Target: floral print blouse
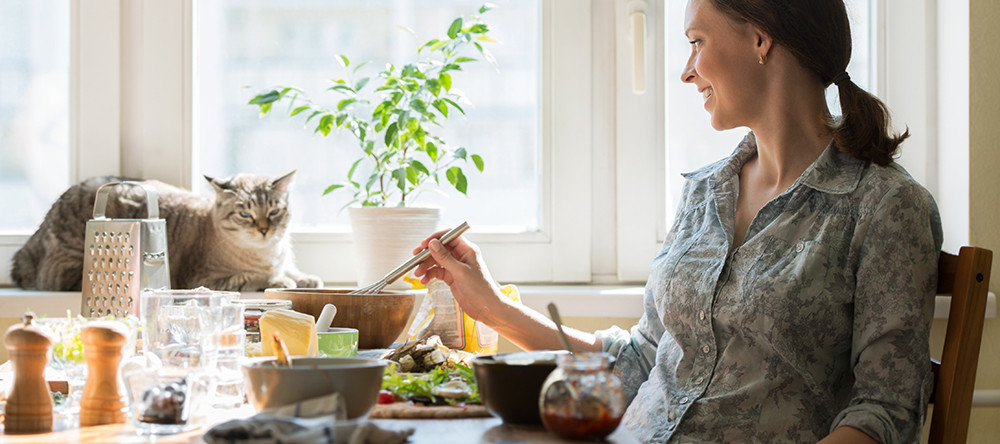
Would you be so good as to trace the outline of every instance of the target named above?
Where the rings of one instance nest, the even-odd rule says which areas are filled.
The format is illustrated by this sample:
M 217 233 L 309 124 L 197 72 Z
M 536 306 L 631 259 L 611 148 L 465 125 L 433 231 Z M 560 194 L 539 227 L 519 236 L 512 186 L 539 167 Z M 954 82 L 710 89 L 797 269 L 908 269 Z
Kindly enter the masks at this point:
M 629 333 L 617 327 L 597 333 L 607 351 L 616 357 L 614 372 L 623 380 L 630 405 L 622 423 L 642 442 L 815 442 L 842 425 L 854 427 L 883 443 L 918 442 L 933 379 L 929 367 L 929 332 L 932 320 L 938 258 L 942 240 L 939 214 L 931 195 L 895 163 L 885 167 L 855 159 L 832 144 L 787 190 L 766 204 L 751 222 L 743 244 L 731 249 L 740 168 L 757 153 L 754 135 L 750 132 L 731 156 L 687 175 L 681 208 L 661 251 L 653 261 L 644 299 L 644 315 Z

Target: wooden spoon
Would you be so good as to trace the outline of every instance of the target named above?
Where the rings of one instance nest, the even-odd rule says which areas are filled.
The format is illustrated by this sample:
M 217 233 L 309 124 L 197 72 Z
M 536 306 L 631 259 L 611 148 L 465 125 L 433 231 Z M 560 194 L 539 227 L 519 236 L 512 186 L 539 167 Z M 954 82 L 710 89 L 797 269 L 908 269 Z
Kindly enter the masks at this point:
M 281 338 L 281 336 L 277 330 L 273 334 L 274 345 L 274 349 L 277 361 L 279 365 L 287 366 L 291 366 L 291 362 L 292 360 L 286 345 Z

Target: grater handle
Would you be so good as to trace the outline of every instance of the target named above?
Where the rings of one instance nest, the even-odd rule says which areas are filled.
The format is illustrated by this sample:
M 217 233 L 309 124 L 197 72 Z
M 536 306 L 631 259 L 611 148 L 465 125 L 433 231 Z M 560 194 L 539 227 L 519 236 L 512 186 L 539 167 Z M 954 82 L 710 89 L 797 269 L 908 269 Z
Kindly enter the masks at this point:
M 101 185 L 98 189 L 95 200 L 94 213 L 94 219 L 104 219 L 107 205 L 108 196 L 112 187 L 116 185 L 126 184 L 139 186 L 145 190 L 147 198 L 147 219 L 159 219 L 158 197 L 154 188 L 147 183 L 135 181 L 123 181 L 121 182 L 111 182 Z

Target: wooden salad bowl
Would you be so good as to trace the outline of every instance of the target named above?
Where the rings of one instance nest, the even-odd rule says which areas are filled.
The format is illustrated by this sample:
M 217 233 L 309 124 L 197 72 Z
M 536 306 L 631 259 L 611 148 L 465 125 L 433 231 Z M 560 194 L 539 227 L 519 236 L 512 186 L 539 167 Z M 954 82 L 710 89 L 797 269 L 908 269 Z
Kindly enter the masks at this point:
M 311 315 L 318 319 L 325 305 L 332 304 L 338 308 L 332 326 L 339 327 L 355 328 L 359 330 L 358 349 L 371 349 L 388 348 L 400 335 L 408 322 L 415 304 L 415 294 L 404 292 L 384 290 L 376 294 L 364 294 L 352 295 L 347 293 L 352 290 L 336 289 L 269 289 L 265 290 L 265 299 L 286 299 L 292 302 L 292 310 Z

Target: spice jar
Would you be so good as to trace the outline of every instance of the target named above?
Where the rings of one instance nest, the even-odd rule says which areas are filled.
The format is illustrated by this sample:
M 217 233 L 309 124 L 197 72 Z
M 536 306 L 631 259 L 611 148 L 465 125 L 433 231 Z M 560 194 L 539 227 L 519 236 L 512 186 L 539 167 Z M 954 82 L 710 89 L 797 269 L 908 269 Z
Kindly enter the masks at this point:
M 245 305 L 244 314 L 244 328 L 247 333 L 246 337 L 248 342 L 260 342 L 260 338 L 259 319 L 265 312 L 277 309 L 292 309 L 292 301 L 284 299 L 236 299 L 232 302 Z
M 608 353 L 577 353 L 557 356 L 557 368 L 547 378 L 543 385 L 539 401 L 539 407 L 543 423 L 547 429 L 563 438 L 589 440 L 601 439 L 612 433 L 618 426 L 626 408 L 622 382 L 610 370 L 613 359 Z

